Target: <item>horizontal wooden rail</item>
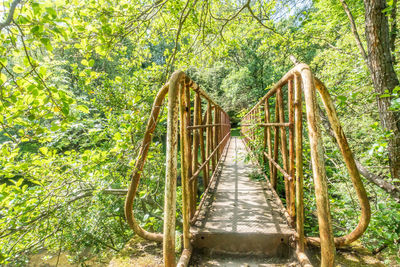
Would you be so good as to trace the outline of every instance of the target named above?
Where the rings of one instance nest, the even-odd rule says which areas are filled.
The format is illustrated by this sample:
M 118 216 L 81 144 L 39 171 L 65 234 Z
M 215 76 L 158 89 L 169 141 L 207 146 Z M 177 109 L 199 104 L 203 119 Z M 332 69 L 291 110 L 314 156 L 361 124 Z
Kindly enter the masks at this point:
M 294 125 L 293 123 L 257 123 L 253 124 L 241 124 L 241 126 L 253 126 L 270 127 L 290 127 Z
M 290 181 L 294 179 L 278 164 L 272 157 L 271 157 L 265 152 L 262 153 L 271 161 L 271 162 L 282 174 L 282 175 Z
M 293 180 L 293 178 L 278 164 L 269 154 L 264 151 L 263 153 L 276 168 L 281 172 L 283 176 L 289 180 Z M 244 134 L 242 135 L 247 139 L 247 143 L 249 141 L 251 141 L 250 137 Z
M 192 126 L 188 126 L 187 129 L 191 130 L 205 128 L 219 126 L 227 126 L 229 125 L 230 127 L 230 124 L 222 123 L 218 124 L 214 124 L 200 125 Z

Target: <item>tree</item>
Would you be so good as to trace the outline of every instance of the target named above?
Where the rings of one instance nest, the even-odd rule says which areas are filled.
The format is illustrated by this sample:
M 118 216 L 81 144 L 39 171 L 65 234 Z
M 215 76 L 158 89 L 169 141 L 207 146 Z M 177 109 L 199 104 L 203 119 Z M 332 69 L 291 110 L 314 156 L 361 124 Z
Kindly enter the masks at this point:
M 395 88 L 399 85 L 399 81 L 395 71 L 391 48 L 394 49 L 394 43 L 396 27 L 396 23 L 393 24 L 392 31 L 390 35 L 387 13 L 388 8 L 386 0 L 364 0 L 365 14 L 365 33 L 368 51 L 366 52 L 360 38 L 352 15 L 347 4 L 344 0 L 340 0 L 345 11 L 350 21 L 351 28 L 361 53 L 369 69 L 371 77 L 376 94 L 376 99 L 380 117 L 380 122 L 383 129 L 392 132 L 388 143 L 389 161 L 392 178 L 400 179 L 400 113 L 391 109 L 391 102 L 395 93 Z M 398 1 L 393 1 L 392 19 L 396 20 L 395 16 L 396 2 Z

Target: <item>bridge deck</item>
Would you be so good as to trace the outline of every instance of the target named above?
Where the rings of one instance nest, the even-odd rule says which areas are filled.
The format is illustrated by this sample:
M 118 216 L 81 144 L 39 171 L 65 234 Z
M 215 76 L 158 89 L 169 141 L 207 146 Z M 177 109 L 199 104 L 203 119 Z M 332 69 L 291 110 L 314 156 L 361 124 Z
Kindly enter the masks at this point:
M 219 177 L 211 186 L 211 192 L 208 196 L 201 210 L 197 221 L 191 228 L 194 246 L 198 248 L 208 248 L 214 251 L 237 253 L 255 253 L 270 256 L 283 254 L 287 255 L 289 250 L 289 238 L 294 232 L 287 224 L 281 208 L 267 183 L 258 181 L 262 176 L 258 167 L 252 162 L 245 160 L 247 153 L 245 145 L 241 139 L 233 137 L 225 153 L 221 167 Z

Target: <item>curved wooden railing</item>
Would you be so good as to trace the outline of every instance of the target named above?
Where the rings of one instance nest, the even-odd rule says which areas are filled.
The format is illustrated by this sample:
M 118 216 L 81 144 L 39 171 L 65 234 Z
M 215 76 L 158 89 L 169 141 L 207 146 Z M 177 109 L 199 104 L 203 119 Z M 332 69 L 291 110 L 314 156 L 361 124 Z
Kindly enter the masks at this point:
M 321 246 L 321 266 L 334 266 L 335 246 L 347 245 L 356 240 L 364 233 L 369 223 L 371 214 L 368 198 L 346 138 L 339 121 L 332 101 L 328 91 L 321 81 L 314 77 L 306 64 L 298 64 L 273 86 L 261 100 L 243 117 L 241 124 L 241 131 L 247 143 L 253 148 L 261 149 L 264 157 L 264 163 L 269 165 L 271 185 L 276 189 L 278 171 L 283 175 L 285 186 L 286 207 L 293 224 L 296 224 L 297 238 L 297 253 L 304 253 L 304 243 Z M 332 228 L 326 175 L 320 126 L 320 120 L 317 108 L 316 90 L 320 95 L 341 152 L 359 200 L 361 208 L 361 215 L 357 227 L 349 233 L 343 236 L 334 238 Z M 314 181 L 320 237 L 304 237 L 303 171 L 302 144 L 302 91 L 304 95 Z M 288 122 L 285 122 L 285 108 L 283 94 L 283 90 L 287 90 Z M 282 166 L 279 165 L 279 149 L 281 153 Z M 274 122 L 271 121 L 271 111 L 274 111 Z M 275 100 L 274 108 L 270 106 L 270 102 Z
M 218 105 L 193 81 L 182 71 L 175 71 L 169 81 L 160 90 L 155 98 L 141 148 L 131 177 L 131 181 L 125 201 L 125 216 L 130 227 L 141 237 L 153 241 L 163 242 L 164 266 L 175 266 L 175 241 L 176 191 L 178 171 L 178 135 L 180 139 L 180 158 L 182 190 L 183 240 L 184 249 L 177 266 L 187 266 L 192 250 L 190 239 L 189 226 L 196 218 L 206 195 L 197 205 L 198 178 L 202 175 L 205 194 L 208 190 L 208 186 L 215 177 L 216 172 L 223 150 L 230 139 L 230 120 L 226 112 Z M 163 102 L 168 94 L 167 143 L 164 214 L 164 225 L 163 233 L 152 233 L 143 229 L 135 219 L 133 206 L 135 197 L 154 132 L 157 124 L 158 118 Z M 203 113 L 202 105 L 207 107 Z

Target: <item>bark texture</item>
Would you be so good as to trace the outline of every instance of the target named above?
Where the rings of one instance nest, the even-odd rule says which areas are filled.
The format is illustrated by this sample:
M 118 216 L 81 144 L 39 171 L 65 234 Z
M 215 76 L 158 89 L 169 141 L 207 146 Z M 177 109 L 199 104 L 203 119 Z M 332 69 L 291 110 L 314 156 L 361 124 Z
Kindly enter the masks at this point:
M 400 116 L 399 112 L 390 111 L 391 97 L 381 97 L 382 94 L 392 93 L 394 88 L 399 85 L 399 81 L 394 70 L 390 47 L 390 41 L 388 17 L 383 11 L 387 6 L 385 0 L 364 0 L 365 12 L 365 33 L 367 41 L 368 51 L 368 64 L 374 88 L 377 95 L 377 103 L 380 117 L 381 125 L 385 130 L 389 130 L 393 133 L 392 137 L 388 140 L 388 148 L 391 174 L 393 178 L 400 178 Z

